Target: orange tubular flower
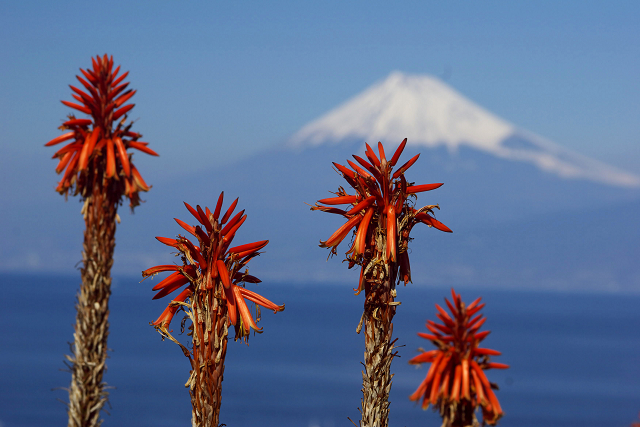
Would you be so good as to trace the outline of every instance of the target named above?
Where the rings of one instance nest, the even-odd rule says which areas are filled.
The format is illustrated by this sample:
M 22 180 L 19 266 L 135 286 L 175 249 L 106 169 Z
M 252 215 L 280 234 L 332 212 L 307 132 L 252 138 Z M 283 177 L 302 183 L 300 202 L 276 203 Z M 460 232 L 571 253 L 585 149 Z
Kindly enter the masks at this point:
M 368 161 L 356 155 L 353 156 L 357 163 L 346 161 L 352 169 L 337 163 L 333 163 L 337 170 L 354 190 L 356 194 L 350 196 L 341 186 L 336 193 L 336 197 L 321 199 L 310 209 L 343 215 L 348 221 L 325 241 L 320 241 L 320 247 L 331 247 L 331 254 L 335 255 L 339 244 L 354 230 L 355 243 L 347 253 L 350 268 L 357 264 L 362 266 L 362 272 L 365 280 L 377 275 L 372 263 L 377 264 L 390 262 L 401 269 L 399 277 L 397 270 L 392 272 L 393 283 L 397 278 L 405 283 L 411 281 L 407 250 L 410 232 L 415 224 L 422 223 L 442 231 L 451 232 L 449 228 L 433 217 L 433 208 L 439 209 L 438 205 L 429 205 L 417 210 L 408 204 L 408 199 L 418 193 L 439 188 L 443 183 L 415 185 L 406 181 L 404 174 L 418 159 L 419 153 L 394 172 L 393 169 L 408 142 L 404 139 L 390 160 L 386 160 L 382 144 L 378 143 L 380 159 L 366 143 L 366 155 Z M 384 250 L 376 255 L 374 247 L 380 238 L 384 245 Z M 332 207 L 334 205 L 351 205 L 346 210 Z
M 114 187 L 110 190 L 128 197 L 132 208 L 140 203 L 138 192 L 148 191 L 150 187 L 146 184 L 133 164 L 128 149 L 132 148 L 153 156 L 159 155 L 147 147 L 148 143 L 139 141 L 142 135 L 130 130 L 133 123 L 126 124 L 127 116 L 135 104 L 124 105 L 137 91 L 128 88 L 129 82 L 123 82 L 129 72 L 118 75 L 120 67 L 113 68 L 113 58 L 106 55 L 92 58 L 93 67 L 86 70 L 80 69 L 82 76 L 76 76 L 80 84 L 80 88 L 70 85 L 72 96 L 77 102 L 60 101 L 65 105 L 91 117 L 90 119 L 77 118 L 72 113 L 59 129 L 67 131 L 44 145 L 51 146 L 64 142 L 68 143 L 53 155 L 53 159 L 60 159 L 55 171 L 63 176 L 55 190 L 66 196 L 75 185 L 74 194 L 88 195 L 96 181 L 102 181 L 102 187 Z
M 445 298 L 451 316 L 440 306 L 436 304 L 437 311 L 436 315 L 442 323 L 438 323 L 428 320 L 426 326 L 430 333 L 417 333 L 420 337 L 430 340 L 438 349 L 425 352 L 411 359 L 410 364 L 432 363 L 428 373 L 418 388 L 409 398 L 414 401 L 422 400 L 422 408 L 426 409 L 430 404 L 439 408 L 445 426 L 479 425 L 475 415 L 475 410 L 479 405 L 482 409 L 484 423 L 494 426 L 504 413 L 492 389 L 499 389 L 496 385 L 489 382 L 484 371 L 488 369 L 508 369 L 508 365 L 490 362 L 490 356 L 500 356 L 500 351 L 479 347 L 480 342 L 488 335 L 489 331 L 477 332 L 486 319 L 478 313 L 486 304 L 480 304 L 480 297 L 467 306 L 461 301 L 461 297 L 452 289 L 452 303 Z
M 169 265 L 160 265 L 143 271 L 143 278 L 165 271 L 174 272 L 152 288 L 158 292 L 153 299 L 158 299 L 170 294 L 187 285 L 180 295 L 169 304 L 168 309 L 173 307 L 177 309 L 166 311 L 152 324 L 163 334 L 168 334 L 168 326 L 177 310 L 178 302 L 183 302 L 194 293 L 199 294 L 209 293 L 228 309 L 227 325 L 233 324 L 236 329 L 236 339 L 241 338 L 247 339 L 251 329 L 261 333 L 262 328 L 258 328 L 247 306 L 245 299 L 276 312 L 284 310 L 284 305 L 277 305 L 244 287 L 244 282 L 259 283 L 260 280 L 240 270 L 268 244 L 268 240 L 260 241 L 229 248 L 238 229 L 247 217 L 243 210 L 230 219 L 238 199 L 229 208 L 223 217 L 219 218 L 224 193 L 221 193 L 215 211 L 204 210 L 198 205 L 195 209 L 185 202 L 185 205 L 198 222 L 194 227 L 176 218 L 178 224 L 198 240 L 197 246 L 185 237 L 179 235 L 176 239 L 157 237 L 160 242 L 176 248 L 179 252 L 183 261 L 183 266 Z

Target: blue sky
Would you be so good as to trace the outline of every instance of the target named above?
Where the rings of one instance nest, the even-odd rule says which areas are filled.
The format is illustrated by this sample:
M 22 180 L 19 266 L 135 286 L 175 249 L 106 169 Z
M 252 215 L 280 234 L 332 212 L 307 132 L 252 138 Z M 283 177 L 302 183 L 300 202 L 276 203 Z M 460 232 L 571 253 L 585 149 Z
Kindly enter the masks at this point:
M 143 245 L 151 256 L 170 252 L 151 237 L 179 232 L 171 217 L 186 219 L 186 211 L 177 200 L 169 206 L 155 194 L 164 179 L 237 161 L 249 154 L 281 143 L 307 123 L 394 72 L 437 75 L 469 99 L 513 123 L 573 150 L 640 175 L 640 1 L 395 1 L 169 1 L 0 1 L 0 216 L 5 244 L 0 251 L 0 270 L 43 271 L 55 263 L 57 271 L 76 275 L 83 227 L 78 199 L 65 202 L 54 190 L 56 183 L 54 148 L 42 146 L 61 132 L 57 128 L 71 111 L 59 101 L 71 99 L 69 84 L 74 84 L 79 67 L 88 68 L 91 56 L 107 53 L 130 74 L 128 79 L 138 92 L 132 99 L 134 127 L 161 157 L 157 159 L 135 153 L 135 163 L 147 181 L 156 186 L 133 216 L 122 208 L 115 268 L 122 272 L 123 259 Z M 638 282 L 632 249 L 637 247 L 636 204 L 624 211 L 623 226 L 608 220 L 616 207 L 602 207 L 599 201 L 592 204 L 599 216 L 556 222 L 546 229 L 545 216 L 524 229 L 517 229 L 502 240 L 493 239 L 493 228 L 474 234 L 460 224 L 443 253 L 448 268 L 477 281 L 478 289 L 498 280 L 520 286 L 519 277 L 530 275 L 535 283 L 537 270 L 524 270 L 510 276 L 501 273 L 540 262 L 539 269 L 556 268 L 547 277 L 580 291 L 581 282 L 601 282 L 605 292 L 609 271 L 623 265 L 620 274 L 627 289 L 636 292 Z M 310 245 L 308 251 L 331 272 L 321 279 L 328 284 L 350 274 L 337 258 L 325 263 L 327 252 Z M 503 253 L 531 255 L 533 259 L 505 271 L 492 256 Z M 145 233 L 138 246 L 127 247 L 126 233 L 161 221 L 163 228 Z M 582 253 L 567 245 L 580 241 L 584 228 L 591 258 L 574 260 Z M 272 260 L 287 259 L 288 251 L 270 248 L 255 273 Z M 514 240 L 546 244 L 545 235 L 555 246 L 548 252 L 544 244 L 518 252 Z M 271 248 L 284 248 L 290 236 L 268 235 Z M 194 182 L 194 188 L 218 193 L 222 183 Z M 453 227 L 457 213 L 443 203 L 443 221 Z M 158 264 L 133 258 L 131 271 Z M 260 223 L 260 213 L 254 209 L 246 229 Z M 464 269 L 476 259 L 488 266 L 483 270 Z M 319 228 L 314 244 L 334 230 Z M 467 265 L 461 254 L 482 252 Z M 568 240 L 561 227 L 575 223 Z M 565 251 L 565 259 L 548 259 Z M 308 202 L 321 196 L 309 193 Z M 302 272 L 311 263 L 295 267 Z M 205 198 L 194 203 L 212 204 Z
M 2 181 L 13 179 L 8 174 L 17 164 L 54 169 L 49 150 L 41 145 L 59 133 L 56 128 L 69 111 L 58 100 L 70 98 L 68 84 L 72 84 L 79 67 L 88 67 L 91 55 L 108 53 L 130 73 L 131 87 L 138 89 L 132 117 L 138 119 L 135 127 L 162 157 L 153 163 L 169 173 L 214 166 L 283 141 L 303 125 L 396 70 L 440 76 L 467 97 L 511 122 L 574 150 L 636 173 L 640 172 L 640 30 L 640 4 L 633 2 L 458 2 L 423 1 L 415 2 L 187 2 L 60 2 L 26 1 L 0 4 L 0 73 L 1 153 Z

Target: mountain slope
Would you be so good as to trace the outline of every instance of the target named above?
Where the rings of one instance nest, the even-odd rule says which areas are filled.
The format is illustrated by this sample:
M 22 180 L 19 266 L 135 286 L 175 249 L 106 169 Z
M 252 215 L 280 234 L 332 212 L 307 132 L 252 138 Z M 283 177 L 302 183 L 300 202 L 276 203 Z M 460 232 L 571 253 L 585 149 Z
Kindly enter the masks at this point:
M 461 148 L 457 156 L 451 157 L 444 147 L 422 151 L 420 158 L 407 173 L 407 178 L 418 183 L 445 182 L 441 188 L 419 195 L 415 205 L 439 204 L 438 219 L 453 229 L 452 235 L 423 226 L 415 226 L 410 247 L 415 284 L 495 287 L 584 289 L 640 292 L 640 270 L 633 261 L 634 254 L 640 252 L 635 223 L 640 211 L 640 191 L 579 180 L 563 180 L 527 164 L 506 161 L 470 148 Z M 264 254 L 250 264 L 250 272 L 265 280 L 325 284 L 352 282 L 358 277 L 341 262 L 349 242 L 338 247 L 340 256 L 327 260 L 328 251 L 318 247 L 319 241 L 328 238 L 345 220 L 338 216 L 309 210 L 309 206 L 347 183 L 332 169 L 331 161 L 343 162 L 362 149 L 362 143 L 313 147 L 298 152 L 285 149 L 267 151 L 243 160 L 241 164 L 199 175 L 197 181 L 207 183 L 207 187 L 193 186 L 193 177 L 156 184 L 154 196 L 142 207 L 147 212 L 157 212 L 144 220 L 144 232 L 136 218 L 124 218 L 118 232 L 117 267 L 134 269 L 145 257 L 148 265 L 171 263 L 173 259 L 166 247 L 156 242 L 153 236 L 172 236 L 182 231 L 171 218 L 190 219 L 181 201 L 212 205 L 222 189 L 229 199 L 240 197 L 238 207 L 246 210 L 249 217 L 237 235 L 238 242 L 270 239 Z M 408 147 L 399 161 L 407 160 L 418 152 L 418 147 Z

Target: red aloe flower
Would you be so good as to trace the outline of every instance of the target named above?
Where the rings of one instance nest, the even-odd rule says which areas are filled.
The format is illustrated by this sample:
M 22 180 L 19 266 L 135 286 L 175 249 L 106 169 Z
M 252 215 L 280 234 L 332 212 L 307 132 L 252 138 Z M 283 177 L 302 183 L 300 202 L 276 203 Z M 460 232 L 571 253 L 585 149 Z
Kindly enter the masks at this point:
M 133 148 L 152 155 L 158 155 L 147 147 L 147 143 L 138 141 L 141 135 L 131 131 L 132 123 L 126 124 L 127 114 L 135 105 L 125 103 L 136 93 L 123 82 L 128 73 L 118 74 L 121 67 L 113 68 L 113 58 L 105 55 L 92 58 L 92 67 L 86 70 L 80 69 L 82 76 L 77 76 L 81 89 L 72 85 L 73 97 L 78 103 L 62 101 L 63 104 L 89 116 L 89 118 L 77 118 L 72 113 L 60 128 L 64 133 L 44 145 L 51 146 L 66 142 L 52 157 L 60 160 L 55 171 L 63 176 L 56 189 L 67 197 L 70 191 L 84 201 L 82 212 L 85 222 L 83 253 L 82 284 L 78 297 L 73 353 L 69 358 L 72 380 L 69 389 L 69 426 L 96 426 L 100 424 L 99 415 L 108 395 L 104 388 L 103 376 L 106 360 L 110 288 L 111 283 L 110 272 L 113 262 L 116 222 L 120 221 L 117 210 L 124 196 L 128 198 L 132 209 L 140 203 L 138 192 L 150 190 L 132 162 L 127 149 Z
M 325 241 L 320 241 L 320 246 L 331 248 L 331 255 L 336 254 L 338 245 L 354 230 L 352 243 L 346 253 L 350 268 L 360 265 L 360 277 L 356 295 L 365 290 L 365 305 L 361 323 L 358 327 L 357 332 L 365 325 L 365 364 L 366 370 L 363 381 L 362 419 L 361 426 L 374 426 L 386 427 L 388 420 L 388 397 L 391 385 L 390 364 L 393 357 L 392 320 L 398 302 L 394 302 L 396 283 L 402 281 L 406 284 L 411 281 L 408 247 L 410 233 L 414 225 L 422 223 L 445 232 L 452 232 L 449 228 L 434 218 L 433 209 L 439 209 L 439 205 L 429 205 L 415 210 L 413 200 L 418 193 L 440 188 L 441 183 L 418 185 L 407 181 L 404 174 L 417 161 L 419 154 L 410 159 L 394 172 L 394 167 L 408 142 L 404 139 L 391 158 L 387 161 L 383 145 L 378 143 L 379 158 L 367 143 L 365 153 L 368 161 L 358 156 L 353 156 L 356 162 L 346 161 L 351 168 L 333 162 L 336 169 L 353 189 L 355 194 L 349 194 L 341 186 L 333 197 L 319 200 L 311 209 L 341 215 L 348 220 Z M 344 209 L 333 207 L 337 205 L 349 205 Z
M 81 194 L 84 198 L 90 192 L 95 181 L 101 181 L 104 187 L 110 186 L 116 192 L 129 198 L 131 207 L 137 206 L 140 202 L 138 193 L 150 189 L 132 162 L 127 149 L 135 149 L 150 155 L 158 156 L 156 152 L 147 147 L 148 143 L 139 141 L 141 134 L 131 131 L 132 122 L 126 125 L 127 115 L 136 104 L 125 104 L 137 91 L 127 88 L 130 83 L 122 81 L 127 77 L 128 71 L 118 76 L 120 67 L 113 69 L 113 58 L 106 55 L 92 58 L 93 67 L 86 70 L 80 69 L 82 76 L 76 76 L 84 90 L 71 85 L 72 97 L 78 102 L 60 101 L 65 105 L 90 116 L 90 119 L 77 118 L 72 113 L 59 129 L 68 131 L 50 141 L 44 146 L 51 146 L 64 142 L 68 143 L 52 156 L 60 160 L 55 170 L 59 174 L 64 173 L 55 191 L 66 195 L 75 184 L 75 194 Z
M 259 333 L 263 330 L 257 326 L 245 300 L 255 303 L 257 312 L 259 305 L 277 312 L 285 309 L 284 304 L 280 306 L 245 288 L 244 283 L 261 283 L 259 279 L 241 270 L 268 244 L 266 240 L 230 247 L 236 233 L 247 217 L 242 210 L 232 217 L 238 198 L 231 205 L 220 219 L 224 193 L 221 193 L 214 211 L 184 204 L 199 224 L 192 226 L 176 218 L 176 222 L 197 240 L 197 245 L 179 234 L 177 238 L 156 237 L 160 242 L 177 249 L 182 260 L 182 265 L 160 265 L 143 271 L 144 278 L 162 272 L 173 272 L 152 289 L 157 292 L 153 299 L 161 298 L 183 288 L 182 292 L 170 302 L 158 319 L 151 323 L 161 334 L 178 344 L 189 359 L 193 368 L 188 383 L 192 400 L 194 425 L 218 426 L 220 403 L 220 397 L 227 343 L 227 327 L 233 324 L 235 328 L 235 340 L 242 338 L 247 341 L 251 329 Z M 193 342 L 191 351 L 176 340 L 168 329 L 174 316 L 179 309 L 184 310 L 191 321 L 190 332 Z
M 419 154 L 409 160 L 393 173 L 393 169 L 406 145 L 408 139 L 404 139 L 391 159 L 387 162 L 382 144 L 378 142 L 379 159 L 370 146 L 366 143 L 366 155 L 369 162 L 356 155 L 352 156 L 361 166 L 348 160 L 347 162 L 354 170 L 334 162 L 334 166 L 356 193 L 350 196 L 341 186 L 336 193 L 336 197 L 321 199 L 311 209 L 337 214 L 344 216 L 349 220 L 325 241 L 320 241 L 320 247 L 329 247 L 334 256 L 337 252 L 337 246 L 348 236 L 350 231 L 355 228 L 354 239 L 347 253 L 350 268 L 357 264 L 361 266 L 361 279 L 356 294 L 362 291 L 367 279 L 378 276 L 382 267 L 376 268 L 371 264 L 394 263 L 400 268 L 400 275 L 395 271 L 390 272 L 393 283 L 398 279 L 406 283 L 411 281 L 409 261 L 407 250 L 410 232 L 415 224 L 422 223 L 445 232 L 452 232 L 449 228 L 433 217 L 433 209 L 439 209 L 439 205 L 428 205 L 416 210 L 409 199 L 419 193 L 439 188 L 443 183 L 416 185 L 407 182 L 404 173 L 419 159 Z M 326 205 L 353 205 L 346 210 L 331 207 Z M 383 249 L 376 253 L 375 247 L 381 244 Z
M 451 316 L 440 306 L 436 304 L 437 311 L 436 315 L 442 323 L 438 323 L 428 320 L 426 326 L 430 333 L 417 333 L 420 337 L 430 340 L 438 349 L 424 352 L 410 360 L 410 364 L 432 363 L 428 373 L 418 388 L 409 398 L 414 401 L 422 399 L 422 408 L 426 409 L 430 404 L 438 407 L 444 421 L 443 426 L 458 426 L 479 425 L 475 415 L 475 410 L 479 405 L 482 409 L 484 423 L 495 425 L 503 412 L 493 389 L 498 389 L 497 385 L 489 382 L 484 371 L 490 369 L 508 369 L 508 365 L 490 362 L 490 356 L 500 356 L 500 351 L 479 347 L 480 343 L 491 331 L 478 332 L 486 320 L 479 312 L 485 304 L 480 304 L 480 297 L 467 306 L 452 288 L 452 303 L 445 298 Z

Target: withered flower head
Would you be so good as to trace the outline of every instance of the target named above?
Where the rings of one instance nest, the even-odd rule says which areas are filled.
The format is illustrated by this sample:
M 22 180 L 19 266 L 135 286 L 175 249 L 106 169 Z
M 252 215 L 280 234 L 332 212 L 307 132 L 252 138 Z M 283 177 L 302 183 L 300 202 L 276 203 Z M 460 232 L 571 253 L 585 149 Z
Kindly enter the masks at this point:
M 452 303 L 445 298 L 451 316 L 440 306 L 436 304 L 437 311 L 436 315 L 442 323 L 437 323 L 428 319 L 426 326 L 431 333 L 417 333 L 420 337 L 430 340 L 438 349 L 424 352 L 410 360 L 410 364 L 432 363 L 428 373 L 416 391 L 410 396 L 410 400 L 416 401 L 422 398 L 422 408 L 426 409 L 430 404 L 438 407 L 444 420 L 443 426 L 456 425 L 478 425 L 474 412 L 479 405 L 482 409 L 484 422 L 494 426 L 503 413 L 497 398 L 492 389 L 498 389 L 497 385 L 489 382 L 484 371 L 488 369 L 507 369 L 508 365 L 490 362 L 490 356 L 500 356 L 500 351 L 479 347 L 480 343 L 491 331 L 478 332 L 486 320 L 479 312 L 485 304 L 480 304 L 480 297 L 467 306 L 452 288 Z
M 74 194 L 86 197 L 91 192 L 93 185 L 98 184 L 104 188 L 129 198 L 131 208 L 137 206 L 140 201 L 138 193 L 142 191 L 148 191 L 150 187 L 145 182 L 131 160 L 131 154 L 127 152 L 130 147 L 151 155 L 158 156 L 156 152 L 147 147 L 148 143 L 139 141 L 141 134 L 131 131 L 132 122 L 126 125 L 127 115 L 135 104 L 125 104 L 137 91 L 127 88 L 130 83 L 122 81 L 127 77 L 128 71 L 118 76 L 121 67 L 113 68 L 113 58 L 106 55 L 92 58 L 92 67 L 86 70 L 80 69 L 82 76 L 75 76 L 85 90 L 70 85 L 73 97 L 78 103 L 62 101 L 63 104 L 90 116 L 90 118 L 77 118 L 72 113 L 59 129 L 68 131 L 50 141 L 44 146 L 50 146 L 69 141 L 66 145 L 55 153 L 53 157 L 60 159 L 55 171 L 59 174 L 65 171 L 55 191 L 67 195 L 75 185 Z
M 193 312 L 193 304 L 184 304 L 185 300 L 196 295 L 210 294 L 226 307 L 228 325 L 233 324 L 236 329 L 236 338 L 247 338 L 252 328 L 257 332 L 263 331 L 256 324 L 244 299 L 277 312 L 285 309 L 284 304 L 279 306 L 244 287 L 244 283 L 261 283 L 258 278 L 241 271 L 251 259 L 260 254 L 260 250 L 268 244 L 266 240 L 230 247 L 236 233 L 247 217 L 243 210 L 231 217 L 239 199 L 236 199 L 220 219 L 224 193 L 221 193 L 213 213 L 207 207 L 203 210 L 198 204 L 195 209 L 185 202 L 185 206 L 200 224 L 192 226 L 176 218 L 176 222 L 197 240 L 197 246 L 181 234 L 175 239 L 163 237 L 156 237 L 160 242 L 178 249 L 183 265 L 162 265 L 150 268 L 142 273 L 144 277 L 154 275 L 160 272 L 169 271 L 174 272 L 152 288 L 158 292 L 152 299 L 158 299 L 170 294 L 187 285 L 179 295 L 173 299 L 158 319 L 152 323 L 161 333 L 168 335 L 168 328 L 173 317 L 180 306 L 186 306 Z
M 379 158 L 367 143 L 365 153 L 368 161 L 356 155 L 352 155 L 357 163 L 348 160 L 349 168 L 334 162 L 334 166 L 356 193 L 350 195 L 341 186 L 336 193 L 336 197 L 321 199 L 310 209 L 341 215 L 347 218 L 347 222 L 325 241 L 320 241 L 320 247 L 331 248 L 331 254 L 336 254 L 337 247 L 355 226 L 356 228 L 350 249 L 346 253 L 350 268 L 357 264 L 361 266 L 360 283 L 358 289 L 353 289 L 358 293 L 362 291 L 368 278 L 375 280 L 376 270 L 383 264 L 393 263 L 399 266 L 398 281 L 411 282 L 410 264 L 407 250 L 411 230 L 416 223 L 423 223 L 445 232 L 452 232 L 449 228 L 433 217 L 434 209 L 439 209 L 438 205 L 429 205 L 415 210 L 412 199 L 418 193 L 435 189 L 443 185 L 442 183 L 416 185 L 407 181 L 404 174 L 417 161 L 419 154 L 410 159 L 393 173 L 393 169 L 406 145 L 406 137 L 399 146 L 390 160 L 387 161 L 382 143 L 378 143 Z M 397 273 L 394 268 L 391 272 L 393 283 Z M 352 205 L 343 209 L 336 208 L 335 205 Z

